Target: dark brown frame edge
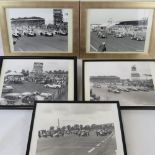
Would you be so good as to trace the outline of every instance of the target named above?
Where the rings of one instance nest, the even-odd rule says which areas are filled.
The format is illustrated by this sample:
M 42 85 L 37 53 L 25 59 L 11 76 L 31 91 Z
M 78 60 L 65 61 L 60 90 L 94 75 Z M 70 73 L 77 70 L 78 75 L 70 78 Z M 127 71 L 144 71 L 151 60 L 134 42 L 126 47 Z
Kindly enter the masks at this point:
M 49 103 L 53 104 L 51 103 L 64 104 L 62 103 L 67 104 L 82 104 L 80 105 L 85 104 L 115 104 L 117 105 L 118 113 L 119 122 L 120 122 L 121 137 L 123 148 L 124 155 L 127 155 L 127 149 L 125 141 L 125 136 L 124 132 L 122 119 L 120 105 L 119 106 L 119 101 L 100 101 L 96 102 L 90 101 L 74 101 L 76 102 L 68 101 L 59 101 L 61 102 L 57 101 L 55 102 L 51 101 L 53 102 L 48 101 L 46 102 L 39 101 L 37 102 L 36 100 L 35 105 L 32 116 L 30 128 L 28 142 L 27 141 L 27 146 L 26 155 L 29 155 L 31 143 L 32 136 L 34 124 L 35 118 L 35 114 L 37 106 L 37 104 L 41 104 L 41 103 L 45 104 Z
M 138 59 L 129 59 L 125 60 L 119 59 L 111 59 L 107 60 L 99 59 L 94 60 L 96 59 L 91 59 L 87 60 L 89 59 L 84 59 L 82 62 L 82 75 L 83 73 L 82 78 L 82 85 L 83 83 L 82 92 L 82 100 L 86 101 L 85 100 L 85 62 L 97 62 L 104 61 L 102 62 L 106 61 L 104 62 L 110 61 L 114 62 L 121 61 L 123 62 L 124 60 L 124 62 L 129 61 L 139 61 L 139 62 L 141 61 L 148 62 L 146 61 L 151 62 L 155 62 L 155 59 L 140 59 L 142 60 Z M 141 105 L 139 106 L 120 106 L 120 109 L 123 110 L 155 110 L 155 106 L 145 106 Z
M 49 59 L 60 59 L 65 60 L 63 59 L 73 60 L 74 64 L 73 62 L 74 75 L 73 80 L 74 78 L 74 97 L 73 101 L 76 101 L 77 99 L 77 57 L 69 56 L 3 56 L 1 57 L 0 58 L 0 78 L 1 76 L 1 72 L 4 58 L 5 59 L 46 59 L 44 60 Z M 34 105 L 30 106 L 26 105 L 14 105 L 8 106 L 10 105 L 0 105 L 0 109 L 24 109 L 22 110 L 29 109 L 33 109 L 35 106 L 35 102 Z

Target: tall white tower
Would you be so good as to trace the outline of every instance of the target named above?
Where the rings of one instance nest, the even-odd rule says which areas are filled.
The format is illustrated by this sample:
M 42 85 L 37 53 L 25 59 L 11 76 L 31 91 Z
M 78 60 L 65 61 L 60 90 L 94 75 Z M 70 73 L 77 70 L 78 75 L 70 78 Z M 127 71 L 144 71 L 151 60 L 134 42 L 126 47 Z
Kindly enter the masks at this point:
M 135 81 L 140 80 L 140 75 L 137 71 L 136 65 L 133 65 L 131 68 L 131 81 Z
M 32 72 L 39 74 L 41 74 L 43 71 L 43 63 L 38 62 L 34 62 L 33 68 Z

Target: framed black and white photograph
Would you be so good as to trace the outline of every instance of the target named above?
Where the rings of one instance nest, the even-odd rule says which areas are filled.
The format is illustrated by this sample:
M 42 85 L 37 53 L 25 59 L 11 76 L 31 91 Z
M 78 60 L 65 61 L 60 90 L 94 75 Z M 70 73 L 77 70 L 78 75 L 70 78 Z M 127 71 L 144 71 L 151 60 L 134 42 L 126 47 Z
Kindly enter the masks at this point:
M 94 60 L 87 60 L 83 62 L 83 67 L 84 79 L 83 77 L 84 85 L 83 93 L 84 100 L 98 101 L 111 100 L 119 100 L 121 106 L 124 107 L 138 107 L 145 106 L 143 107 L 151 106 L 155 106 L 155 69 L 154 71 L 155 65 L 155 60 L 111 60 L 107 61 L 99 60 L 98 61 Z
M 155 30 L 153 29 L 154 19 L 154 11 L 155 3 L 152 5 L 145 3 L 145 6 L 143 3 L 125 2 L 82 2 L 81 5 L 82 9 L 81 14 L 81 35 L 85 37 L 81 41 L 81 48 L 84 52 L 85 49 L 85 56 L 89 55 L 93 57 L 99 55 L 105 57 L 105 58 L 109 56 L 116 58 L 127 55 L 133 58 L 132 55 L 138 56 L 142 58 L 142 57 L 147 56 L 153 56 L 150 54 L 154 51 L 151 52 L 153 45 L 151 44 L 151 40 L 154 35 L 151 33 Z
M 87 102 L 67 103 L 49 103 L 40 102 L 36 104 L 36 108 L 33 117 L 29 139 L 26 155 L 44 155 L 48 154 L 53 155 L 81 155 L 90 154 L 94 155 L 99 154 L 114 155 L 127 155 L 126 150 L 125 142 L 121 117 L 119 109 L 118 102 L 101 102 L 96 104 Z
M 8 45 L 10 49 L 11 55 L 31 54 L 35 55 L 38 54 L 42 55 L 44 54 L 63 55 L 61 54 L 68 55 L 76 55 L 77 49 L 78 46 L 73 43 L 75 38 L 77 45 L 78 34 L 74 35 L 75 29 L 78 31 L 78 19 L 75 24 L 74 18 L 79 16 L 73 12 L 78 11 L 78 6 L 73 2 L 69 2 L 66 4 L 63 2 L 62 4 L 58 2 L 48 2 L 48 7 L 46 1 L 44 4 L 36 2 L 31 2 L 30 4 L 26 2 L 21 4 L 14 2 L 11 7 L 4 4 L 3 8 L 3 12 L 7 20 L 1 24 L 6 24 L 6 30 L 8 33 Z M 38 7 L 33 7 L 34 4 Z M 5 36 L 6 34 L 2 34 Z
M 71 44 L 71 40 L 68 40 L 68 38 L 72 40 L 70 32 L 72 31 L 72 26 L 70 20 L 72 19 L 71 10 L 69 9 L 63 9 L 55 8 L 57 9 L 47 8 L 39 8 L 41 9 L 33 8 L 14 8 L 10 9 L 10 8 L 6 10 L 7 12 L 7 17 L 9 28 L 10 39 L 11 51 L 22 51 L 20 52 L 27 51 L 43 51 L 72 52 L 72 47 L 68 45 Z
M 0 82 L 0 106 L 5 107 L 3 106 L 12 107 L 33 107 L 35 100 L 44 101 L 72 101 L 76 99 L 76 58 L 72 57 L 65 57 L 63 58 L 57 57 L 5 57 L 2 60 L 2 64 Z
M 92 9 L 88 10 L 88 20 L 87 27 L 89 38 L 88 36 L 87 48 L 88 52 L 130 52 L 128 51 L 135 52 L 148 52 L 149 42 L 152 24 L 153 14 L 154 9 Z

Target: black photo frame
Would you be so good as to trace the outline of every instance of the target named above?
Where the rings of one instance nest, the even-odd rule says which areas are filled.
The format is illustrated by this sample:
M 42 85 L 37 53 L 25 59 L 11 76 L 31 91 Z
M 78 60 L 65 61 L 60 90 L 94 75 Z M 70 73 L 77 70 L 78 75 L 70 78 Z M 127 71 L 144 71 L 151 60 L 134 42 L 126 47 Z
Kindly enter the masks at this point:
M 151 62 L 155 63 L 155 59 L 149 60 L 151 59 L 146 59 L 142 60 L 138 59 L 129 59 L 125 60 L 127 59 L 124 60 L 120 59 L 115 60 L 111 59 L 107 60 L 96 59 L 98 60 L 90 59 L 85 59 L 84 61 L 83 59 L 82 65 L 83 81 L 82 80 L 83 86 L 83 92 L 82 90 L 83 94 L 82 92 L 83 96 L 82 94 L 83 97 L 82 97 L 84 101 L 86 100 L 85 95 L 85 87 L 86 89 L 85 82 L 85 64 L 88 62 L 135 62 L 133 61 L 140 62 Z M 128 105 L 124 105 L 126 106 L 120 104 L 120 106 L 121 110 L 150 110 L 155 109 L 155 106 L 153 105 L 130 105 L 132 106 Z M 119 102 L 120 103 L 120 99 Z
M 124 155 L 127 155 L 127 150 L 125 140 L 125 135 L 124 133 L 122 119 L 121 112 L 119 104 L 119 101 L 100 101 L 96 102 L 90 101 L 77 101 L 73 102 L 71 101 L 61 102 L 63 101 L 59 102 L 60 101 L 52 102 L 48 101 L 46 102 L 36 101 L 36 103 L 33 111 L 31 123 L 29 135 L 27 146 L 27 148 L 26 155 L 30 155 L 32 141 L 34 128 L 36 127 L 34 127 L 36 116 L 37 106 L 40 104 L 49 104 L 49 105 L 57 103 L 58 104 L 63 104 L 63 105 L 65 104 L 80 105 L 82 106 L 90 104 L 94 105 L 97 104 L 97 105 L 102 104 L 114 104 L 114 105 L 116 104 L 117 109 L 118 113 L 117 113 L 119 121 L 119 124 L 121 136 L 122 147 L 122 151 Z
M 0 58 L 0 73 L 2 72 L 3 63 L 4 61 L 3 60 L 16 60 L 17 59 L 17 60 L 22 60 L 23 59 L 23 60 L 29 59 L 29 60 L 33 60 L 34 59 L 34 60 L 39 60 L 42 59 L 43 60 L 44 59 L 44 60 L 50 60 L 51 59 L 51 60 L 60 60 L 61 61 L 61 60 L 69 60 L 69 61 L 72 60 L 74 62 L 72 63 L 73 65 L 72 65 L 72 74 L 73 74 L 73 77 L 72 77 L 72 87 L 73 87 L 72 92 L 73 92 L 72 97 L 73 99 L 70 100 L 71 101 L 77 100 L 77 58 L 76 57 L 64 56 L 64 57 L 60 57 L 60 56 L 51 56 L 49 57 L 49 56 L 4 56 Z M 19 105 L 8 105 L 7 103 L 6 105 L 0 105 L 0 107 L 1 109 L 33 109 L 34 108 L 34 105 L 35 103 L 33 105 L 21 105 L 19 104 Z M 1 82 L 1 87 L 3 87 L 4 81 L 2 82 L 0 81 Z M 2 75 L 0 74 L 0 78 Z M 1 88 L 1 91 L 2 91 L 2 88 Z M 1 80 L 3 79 L 1 78 Z M 2 92 L 1 93 L 2 94 Z M 58 99 L 57 100 L 58 101 Z M 19 65 L 20 65 L 20 64 Z M 69 67 L 68 67 L 69 68 Z M 68 78 L 68 77 L 67 78 Z M 68 83 L 67 83 L 68 84 Z M 49 88 L 48 88 L 49 89 Z

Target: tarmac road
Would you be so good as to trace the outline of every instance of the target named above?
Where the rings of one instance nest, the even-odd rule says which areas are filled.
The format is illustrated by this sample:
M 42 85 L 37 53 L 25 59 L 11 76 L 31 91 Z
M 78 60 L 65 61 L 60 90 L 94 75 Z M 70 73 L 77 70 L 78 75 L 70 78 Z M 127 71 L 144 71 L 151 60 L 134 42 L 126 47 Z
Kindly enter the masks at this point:
M 128 38 L 127 36 L 123 38 L 117 38 L 112 35 L 108 35 L 107 38 L 103 39 L 105 38 L 98 38 L 97 36 L 97 32 L 91 32 L 91 37 L 90 42 L 91 46 L 90 51 L 98 51 L 98 49 L 102 42 L 105 42 L 106 44 L 107 51 L 111 51 L 115 52 L 122 51 L 120 52 L 125 51 L 138 51 L 136 52 L 144 51 L 144 45 L 145 41 L 141 41 L 131 40 L 129 36 Z
M 56 35 L 52 37 L 39 36 L 33 37 L 31 37 L 23 36 L 19 38 L 14 46 L 14 50 L 17 51 L 66 51 L 67 53 L 68 49 L 68 36 L 60 36 Z
M 116 101 L 119 100 L 121 106 L 140 105 L 155 105 L 155 91 L 147 91 L 149 92 L 143 91 L 134 91 L 126 92 L 122 92 L 118 94 L 119 93 L 108 92 L 107 88 L 104 87 L 100 88 L 96 88 L 92 87 L 92 90 L 93 94 L 97 94 L 96 95 L 101 97 L 100 99 L 101 101 L 106 100 Z
M 55 89 L 51 88 L 46 88 L 45 89 L 44 84 L 39 84 L 32 82 L 24 82 L 21 84 L 8 84 L 14 88 L 14 89 L 12 93 L 19 93 L 30 92 L 32 93 L 38 91 L 36 92 L 42 93 L 46 93 L 57 94 L 58 89 L 56 87 Z M 53 99 L 56 100 L 60 100 L 58 101 L 64 100 L 62 101 L 67 100 L 68 100 L 68 87 L 66 87 L 63 94 L 62 94 L 57 98 Z M 16 102 L 15 105 L 21 105 L 21 100 L 20 100 Z M 3 97 L 8 93 L 3 93 L 2 96 Z M 24 104 L 23 102 L 22 105 Z
M 37 151 L 36 155 L 84 155 L 88 154 L 93 155 L 116 155 L 115 151 L 116 149 L 116 145 L 115 136 L 111 135 L 103 137 L 102 136 L 98 137 L 95 135 L 91 135 L 87 137 L 79 137 L 75 135 L 68 135 L 68 136 L 56 138 L 57 137 L 52 138 L 50 137 L 46 138 L 42 138 L 38 140 Z

